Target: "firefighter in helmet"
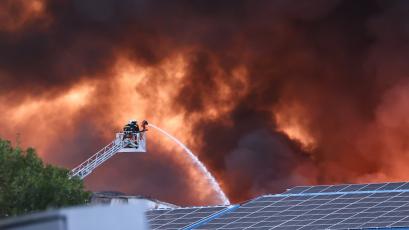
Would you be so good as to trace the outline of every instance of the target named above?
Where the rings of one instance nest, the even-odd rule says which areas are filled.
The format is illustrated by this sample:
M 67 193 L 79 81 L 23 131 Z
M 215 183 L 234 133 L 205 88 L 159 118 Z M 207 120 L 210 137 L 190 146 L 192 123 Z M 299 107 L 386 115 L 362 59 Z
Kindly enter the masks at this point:
M 130 124 L 132 133 L 135 134 L 140 132 L 139 126 L 136 120 L 132 120 Z
M 130 124 L 130 122 L 126 124 L 123 128 L 123 132 L 124 134 L 123 139 L 128 138 L 129 138 L 132 132 L 131 122 Z

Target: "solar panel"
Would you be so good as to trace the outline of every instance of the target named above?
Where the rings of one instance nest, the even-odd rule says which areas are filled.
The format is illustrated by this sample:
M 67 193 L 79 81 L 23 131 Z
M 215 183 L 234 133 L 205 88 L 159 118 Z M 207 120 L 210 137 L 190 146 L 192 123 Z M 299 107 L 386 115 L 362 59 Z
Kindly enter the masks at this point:
M 407 184 L 403 182 L 399 182 L 397 183 L 389 183 L 385 185 L 385 186 L 380 189 L 384 190 L 394 190 L 404 185 L 405 184 Z M 379 188 L 378 190 L 380 190 Z
M 392 183 L 384 183 L 362 184 L 353 184 L 333 185 L 329 185 L 307 186 L 298 186 L 290 189 L 282 194 L 299 194 L 320 193 L 333 193 L 342 192 L 363 191 L 361 192 L 370 191 L 381 191 L 392 190 L 390 191 L 397 190 L 409 190 L 409 183 L 405 182 L 396 182 Z
M 400 182 L 396 183 L 358 184 L 303 186 L 293 188 L 281 194 L 261 196 L 232 209 L 226 206 L 210 207 L 200 207 L 147 211 L 148 219 L 152 229 L 199 229 L 218 229 L 222 230 L 235 229 L 257 230 L 270 229 L 276 230 L 283 229 L 351 229 L 403 227 L 409 227 L 409 183 Z
M 308 189 L 305 190 L 300 193 L 313 193 L 322 192 L 320 191 L 324 190 L 328 188 L 328 186 L 323 185 L 321 186 L 313 186 Z
M 349 186 L 350 185 L 334 185 L 330 186 L 327 186 L 327 188 L 321 191 L 326 193 L 333 192 L 338 192 L 343 189 Z
M 153 210 L 146 212 L 146 215 L 151 229 L 181 229 L 210 216 L 221 211 L 227 208 L 224 206 L 218 206 L 214 207 L 195 207 L 189 208 L 167 209 L 161 209 Z
M 316 191 L 322 191 L 328 188 L 321 186 L 317 189 L 309 188 L 298 189 L 295 194 L 290 190 L 285 193 L 276 195 L 264 196 L 248 202 L 232 212 L 218 217 L 205 224 L 201 225 L 196 229 L 275 229 L 350 229 L 375 228 L 392 226 L 409 227 L 409 190 L 403 192 L 402 189 L 407 184 L 393 185 L 394 190 L 389 190 L 392 186 L 386 184 L 371 184 L 352 186 L 337 186 L 338 191 L 344 190 L 344 193 L 334 194 L 329 194 L 325 192 L 316 194 Z M 376 190 L 365 190 L 365 188 L 371 188 Z M 380 190 L 385 186 L 388 190 Z
M 282 194 L 298 194 L 313 187 L 314 186 L 298 186 L 293 188 L 292 188 Z

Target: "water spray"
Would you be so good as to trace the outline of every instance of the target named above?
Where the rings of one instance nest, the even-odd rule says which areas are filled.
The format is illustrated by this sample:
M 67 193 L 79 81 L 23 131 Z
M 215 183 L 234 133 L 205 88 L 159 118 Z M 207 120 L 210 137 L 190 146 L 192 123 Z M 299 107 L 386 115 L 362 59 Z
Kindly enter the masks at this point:
M 196 155 L 192 153 L 192 151 L 176 138 L 168 133 L 162 129 L 152 124 L 149 124 L 149 127 L 151 127 L 155 129 L 167 137 L 175 142 L 181 147 L 183 148 L 193 162 L 197 169 L 199 169 L 207 178 L 212 187 L 217 193 L 219 197 L 219 198 L 223 203 L 225 205 L 229 205 L 230 203 L 229 199 L 227 197 L 216 180 L 212 175 L 207 169 L 203 163 L 198 159 Z

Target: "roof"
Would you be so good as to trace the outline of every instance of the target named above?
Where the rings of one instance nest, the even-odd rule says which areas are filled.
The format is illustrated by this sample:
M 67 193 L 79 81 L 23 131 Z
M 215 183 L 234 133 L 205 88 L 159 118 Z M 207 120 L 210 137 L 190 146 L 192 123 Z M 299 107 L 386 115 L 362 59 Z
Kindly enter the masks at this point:
M 109 191 L 107 192 L 97 192 L 92 194 L 91 200 L 91 204 L 134 204 L 142 202 L 144 203 L 148 210 L 162 208 L 160 209 L 179 208 L 176 205 L 164 202 L 154 199 L 153 198 L 141 195 L 125 195 L 124 193 L 118 192 L 113 192 Z
M 357 184 L 316 186 L 301 186 L 290 189 L 283 193 L 261 196 L 242 204 L 228 206 L 206 207 L 178 208 L 167 210 L 153 210 L 147 213 L 148 219 L 152 229 L 242 229 L 255 230 L 272 229 L 277 230 L 316 229 L 401 229 L 406 226 L 409 230 L 409 183 L 395 183 Z

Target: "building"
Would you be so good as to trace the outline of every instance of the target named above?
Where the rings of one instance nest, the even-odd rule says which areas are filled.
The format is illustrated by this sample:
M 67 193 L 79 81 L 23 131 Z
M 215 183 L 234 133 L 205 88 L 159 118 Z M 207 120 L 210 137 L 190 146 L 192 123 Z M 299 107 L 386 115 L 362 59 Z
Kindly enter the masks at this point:
M 112 206 L 104 205 L 90 205 L 52 210 L 41 212 L 10 218 L 0 220 L 0 229 L 3 230 L 90 230 L 94 229 L 103 230 L 136 230 L 146 230 L 148 229 L 144 213 L 146 208 L 141 204 L 136 205 L 116 205 Z
M 149 210 L 155 209 L 159 209 L 178 208 L 178 206 L 168 203 L 157 200 L 149 197 L 143 196 L 133 196 L 125 195 L 124 193 L 116 192 L 110 192 L 106 191 L 108 192 L 97 192 L 92 194 L 91 200 L 91 204 L 97 204 L 95 205 L 102 204 L 114 205 L 117 204 L 136 204 L 143 203 L 144 206 Z

